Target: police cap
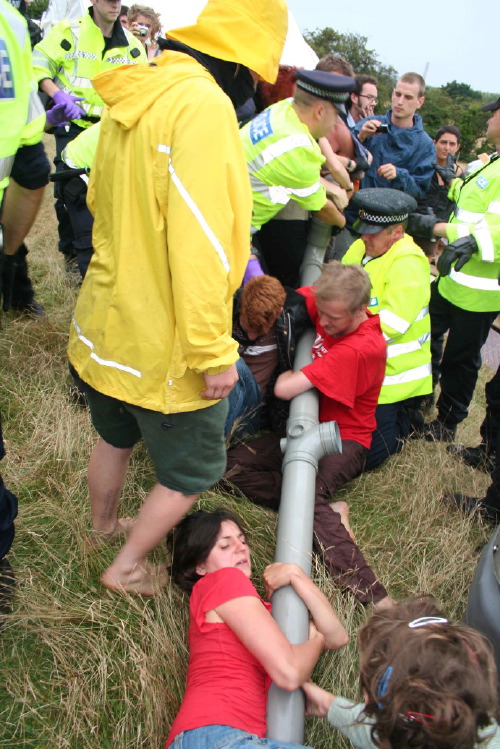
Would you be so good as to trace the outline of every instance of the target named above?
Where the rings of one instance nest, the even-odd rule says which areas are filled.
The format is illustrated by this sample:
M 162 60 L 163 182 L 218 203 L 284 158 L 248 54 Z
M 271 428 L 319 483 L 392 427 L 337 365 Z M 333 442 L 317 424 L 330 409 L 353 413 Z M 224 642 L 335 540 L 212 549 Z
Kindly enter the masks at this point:
M 481 107 L 481 110 L 485 112 L 492 111 L 496 111 L 494 110 L 500 109 L 500 96 L 497 100 Z
M 300 69 L 296 71 L 296 83 L 297 87 L 319 98 L 327 100 L 331 102 L 341 111 L 345 114 L 345 102 L 349 99 L 349 94 L 355 90 L 356 84 L 354 78 L 318 70 L 302 70 Z
M 388 226 L 401 223 L 408 218 L 409 213 L 417 209 L 417 202 L 412 196 L 400 191 L 388 188 L 368 188 L 357 191 L 350 202 L 359 209 L 359 218 L 354 222 L 353 229 L 360 234 L 375 234 Z

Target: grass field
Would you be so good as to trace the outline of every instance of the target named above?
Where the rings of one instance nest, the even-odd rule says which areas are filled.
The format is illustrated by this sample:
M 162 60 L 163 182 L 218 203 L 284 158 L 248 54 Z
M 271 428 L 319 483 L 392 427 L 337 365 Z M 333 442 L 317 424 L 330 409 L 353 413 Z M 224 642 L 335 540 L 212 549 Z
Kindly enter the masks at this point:
M 42 211 L 28 241 L 30 269 L 40 299 L 47 309 L 47 319 L 39 323 L 9 313 L 3 316 L 0 337 L 1 374 L 0 405 L 8 454 L 1 465 L 7 486 L 19 496 L 20 506 L 16 538 L 9 557 L 18 579 L 13 611 L 0 630 L 0 747 L 35 747 L 42 749 L 158 748 L 162 746 L 183 694 L 187 660 L 186 631 L 189 600 L 172 585 L 154 600 L 109 595 L 99 584 L 99 576 L 117 548 L 90 550 L 84 541 L 90 518 L 86 481 L 86 465 L 95 437 L 86 411 L 70 401 L 65 351 L 70 317 L 78 290 L 67 282 L 56 246 L 56 228 L 51 196 L 48 189 Z M 490 478 L 453 461 L 442 446 L 413 440 L 399 456 L 395 456 L 380 469 L 349 484 L 338 497 L 349 502 L 353 527 L 362 550 L 393 597 L 400 598 L 423 592 L 432 593 L 451 619 L 461 618 L 477 557 L 475 550 L 491 533 L 478 519 L 465 520 L 439 501 L 444 490 L 459 490 L 482 496 Z M 357 697 L 355 634 L 368 613 L 352 596 L 341 593 L 314 561 L 314 575 L 336 608 L 352 638 L 349 646 L 337 654 L 322 657 L 314 676 L 324 687 L 348 697 Z M 244 502 L 208 491 L 199 502 L 204 507 L 227 505 L 241 514 L 251 529 L 257 587 L 263 567 L 272 560 L 276 515 Z M 123 496 L 123 515 L 134 515 L 155 478 L 143 449 L 136 449 Z M 459 440 L 475 445 L 484 410 L 484 383 L 493 374 L 483 366 L 470 416 L 459 428 Z M 347 746 L 320 721 L 307 719 L 306 741 L 317 749 Z M 162 560 L 166 553 L 159 547 L 154 555 Z

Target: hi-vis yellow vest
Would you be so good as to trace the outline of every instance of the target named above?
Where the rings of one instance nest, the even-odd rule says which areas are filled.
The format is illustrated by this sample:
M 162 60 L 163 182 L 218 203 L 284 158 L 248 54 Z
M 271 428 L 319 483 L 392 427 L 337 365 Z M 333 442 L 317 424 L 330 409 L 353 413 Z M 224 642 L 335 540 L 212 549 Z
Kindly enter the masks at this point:
M 90 15 L 74 19 L 66 19 L 54 25 L 47 36 L 33 49 L 33 66 L 37 82 L 48 77 L 61 89 L 84 99 L 77 104 L 91 117 L 100 118 L 104 104 L 92 85 L 91 79 L 100 73 L 118 66 L 147 61 L 143 45 L 134 36 L 124 29 L 118 29 L 119 37 L 123 39 L 123 43 L 109 49 L 103 54 L 104 44 L 103 34 Z M 73 121 L 81 127 L 87 127 L 92 123 L 83 119 Z
M 341 261 L 346 264 L 362 264 L 372 283 L 372 295 L 369 307 L 370 311 L 379 314 L 382 331 L 387 342 L 387 354 L 386 371 L 379 399 L 379 404 L 395 403 L 410 397 L 425 395 L 432 392 L 431 357 L 430 346 L 430 319 L 428 306 L 430 297 L 430 274 L 428 260 L 409 235 L 405 235 L 381 256 L 364 263 L 365 247 L 362 239 L 355 240 Z
M 45 122 L 45 114 L 36 90 L 31 63 L 31 44 L 26 22 L 19 12 L 4 0 L 0 0 L 0 202 L 8 180 L 16 152 L 21 145 L 29 145 L 39 142 L 43 134 Z

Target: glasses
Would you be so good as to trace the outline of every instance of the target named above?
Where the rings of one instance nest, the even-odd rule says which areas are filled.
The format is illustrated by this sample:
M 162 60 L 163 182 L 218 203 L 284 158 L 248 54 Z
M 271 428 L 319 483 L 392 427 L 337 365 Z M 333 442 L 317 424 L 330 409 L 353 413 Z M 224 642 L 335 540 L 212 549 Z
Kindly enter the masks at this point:
M 378 99 L 377 97 L 373 95 L 360 94 L 357 96 L 361 97 L 366 98 L 370 101 L 374 102 L 375 104 L 378 103 Z

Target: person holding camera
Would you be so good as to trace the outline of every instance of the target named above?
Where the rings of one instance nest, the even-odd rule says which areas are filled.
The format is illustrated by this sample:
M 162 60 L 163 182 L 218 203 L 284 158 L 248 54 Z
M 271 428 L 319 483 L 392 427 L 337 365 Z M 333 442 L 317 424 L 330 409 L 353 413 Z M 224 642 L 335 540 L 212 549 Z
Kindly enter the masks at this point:
M 148 59 L 152 59 L 158 55 L 161 51 L 158 45 L 157 39 L 161 31 L 160 15 L 152 8 L 147 6 L 134 4 L 130 8 L 127 15 L 129 31 L 142 43 L 145 49 Z
M 385 115 L 374 115 L 362 120 L 354 127 L 353 132 L 372 154 L 373 159 L 361 182 L 361 188 L 390 188 L 402 191 L 418 200 L 425 195 L 434 172 L 433 165 L 436 159 L 435 147 L 431 138 L 423 129 L 422 118 L 416 112 L 424 103 L 425 81 L 418 73 L 406 73 L 398 81 L 392 93 L 392 106 Z M 351 227 L 357 218 L 357 211 L 349 206 L 345 212 L 346 220 L 346 229 L 337 237 L 336 256 L 341 256 L 358 236 Z

